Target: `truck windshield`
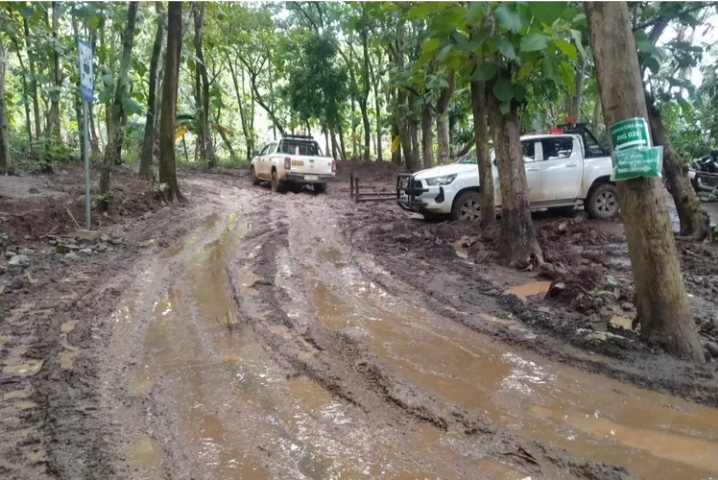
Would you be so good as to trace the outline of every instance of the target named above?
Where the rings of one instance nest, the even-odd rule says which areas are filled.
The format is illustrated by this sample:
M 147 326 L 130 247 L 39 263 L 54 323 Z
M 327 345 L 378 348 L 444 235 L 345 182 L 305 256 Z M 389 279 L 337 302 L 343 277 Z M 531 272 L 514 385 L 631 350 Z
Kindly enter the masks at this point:
M 306 156 L 314 156 L 319 155 L 319 149 L 316 143 L 317 142 L 296 140 L 284 139 L 280 145 L 279 153 L 294 155 L 295 154 Z

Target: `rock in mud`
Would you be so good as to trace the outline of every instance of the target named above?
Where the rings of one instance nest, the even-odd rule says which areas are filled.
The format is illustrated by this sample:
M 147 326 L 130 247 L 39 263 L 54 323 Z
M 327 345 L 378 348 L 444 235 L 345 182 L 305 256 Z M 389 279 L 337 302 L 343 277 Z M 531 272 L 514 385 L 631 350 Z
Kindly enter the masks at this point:
M 107 251 L 108 249 L 108 245 L 105 243 L 101 243 L 96 246 L 96 251 L 101 253 Z
M 718 344 L 715 342 L 706 342 L 705 347 L 705 348 L 714 358 L 718 358 Z
M 89 230 L 78 230 L 71 235 L 75 238 L 78 243 L 83 244 L 90 244 L 95 243 L 99 240 L 101 236 L 101 232 L 97 231 Z
M 18 254 L 14 251 L 10 251 L 10 250 L 5 252 L 5 257 L 9 259 L 10 259 Z
M 567 285 L 563 282 L 553 282 L 549 288 L 549 289 L 546 295 L 550 298 L 554 298 L 558 296 L 565 291 Z
M 85 248 L 78 251 L 78 253 L 82 255 L 89 256 L 93 254 L 93 250 L 90 248 Z
M 76 253 L 72 252 L 70 252 L 65 254 L 64 259 L 68 261 L 73 261 L 79 259 L 79 257 Z
M 23 289 L 24 282 L 21 276 L 15 276 L 10 278 L 8 282 L 5 283 L 4 287 L 4 291 L 6 292 Z
M 29 265 L 29 259 L 27 255 L 16 255 L 11 258 L 10 259 L 8 263 L 12 266 L 24 266 L 22 267 Z

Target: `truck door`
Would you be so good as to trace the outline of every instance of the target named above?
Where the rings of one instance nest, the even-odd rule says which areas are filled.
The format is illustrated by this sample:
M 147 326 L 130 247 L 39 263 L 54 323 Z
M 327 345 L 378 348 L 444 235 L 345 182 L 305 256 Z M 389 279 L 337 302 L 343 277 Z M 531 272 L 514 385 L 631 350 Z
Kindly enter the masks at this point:
M 583 160 L 580 144 L 572 137 L 568 136 L 552 136 L 541 139 L 542 160 L 538 162 L 541 179 L 541 189 L 540 202 L 554 201 L 575 200 L 579 195 Z
M 541 144 L 534 140 L 530 140 L 522 142 L 522 149 L 527 182 L 527 198 L 530 204 L 532 203 L 540 201 L 540 197 L 542 185 L 542 180 L 539 165 L 539 158 L 537 150 L 539 151 Z
M 277 146 L 277 142 L 270 142 L 265 148 L 260 156 L 260 169 L 257 173 L 261 173 L 261 176 L 268 179 L 271 178 L 271 174 L 272 156 L 275 152 Z

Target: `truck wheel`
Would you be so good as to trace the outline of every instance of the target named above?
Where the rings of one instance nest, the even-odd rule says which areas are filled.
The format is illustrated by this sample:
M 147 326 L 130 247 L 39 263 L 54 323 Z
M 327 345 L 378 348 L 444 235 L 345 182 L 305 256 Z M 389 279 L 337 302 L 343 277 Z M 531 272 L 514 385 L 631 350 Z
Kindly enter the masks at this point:
M 480 219 L 480 205 L 481 201 L 479 192 L 469 191 L 461 194 L 459 196 L 454 202 L 451 213 L 451 219 L 455 221 L 463 220 L 476 221 Z
M 272 169 L 271 182 L 271 191 L 276 193 L 280 193 L 284 192 L 284 182 L 280 182 L 278 179 L 276 170 Z
M 256 174 L 254 166 L 251 167 L 252 185 L 259 185 L 260 182 Z
M 617 195 L 617 190 L 615 186 L 606 182 L 592 189 L 586 201 L 586 208 L 591 218 L 599 219 L 609 219 L 614 217 L 618 214 L 619 206 Z
M 323 193 L 327 191 L 328 184 L 326 183 L 320 183 L 318 184 L 314 184 L 313 187 L 315 193 L 320 194 L 318 193 Z

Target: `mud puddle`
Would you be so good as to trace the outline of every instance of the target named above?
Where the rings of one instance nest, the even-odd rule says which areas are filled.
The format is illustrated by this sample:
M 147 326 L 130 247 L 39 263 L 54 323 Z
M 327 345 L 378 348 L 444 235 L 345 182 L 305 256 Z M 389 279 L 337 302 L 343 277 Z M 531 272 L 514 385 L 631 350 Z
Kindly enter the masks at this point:
M 143 353 L 134 369 L 126 373 L 127 392 L 131 398 L 141 399 L 143 412 L 153 403 L 152 411 L 164 417 L 160 425 L 171 424 L 171 432 L 163 431 L 151 417 L 136 420 L 140 432 L 131 439 L 127 454 L 134 467 L 148 478 L 159 476 L 163 464 L 181 462 L 194 478 L 238 479 L 253 480 L 276 478 L 288 479 L 379 478 L 393 479 L 438 478 L 437 473 L 421 470 L 411 461 L 392 451 L 397 438 L 358 426 L 352 407 L 338 400 L 307 378 L 288 375 L 286 368 L 273 360 L 247 322 L 241 320 L 228 292 L 226 266 L 228 248 L 249 229 L 241 214 L 230 217 L 224 230 L 219 222 L 173 252 L 171 272 L 158 298 L 142 296 L 143 285 L 161 280 L 148 273 L 139 286 L 128 293 L 117 309 L 116 322 L 131 324 L 146 311 L 149 317 L 143 337 Z M 402 441 L 408 440 L 422 450 L 441 449 L 435 437 L 406 431 Z M 525 476 L 492 462 L 477 460 L 475 465 L 497 473 L 493 478 L 519 479 Z M 240 288 L 250 293 L 258 277 L 246 273 Z M 467 478 L 467 473 L 448 470 L 442 472 L 442 478 Z M 274 325 L 274 334 L 293 335 L 289 329 Z
M 517 352 L 482 335 L 410 305 L 364 279 L 358 269 L 346 263 L 332 262 L 328 253 L 319 251 L 316 255 L 317 263 L 302 265 L 307 270 L 310 301 L 327 327 L 352 333 L 373 349 L 376 354 L 399 373 L 431 394 L 483 414 L 500 428 L 506 428 L 523 437 L 567 450 L 574 457 L 625 466 L 635 476 L 654 479 L 709 478 L 718 475 L 718 411 L 694 406 L 675 398 L 638 389 L 625 384 L 548 361 L 540 357 L 523 352 Z M 531 285 L 518 293 L 529 295 L 540 292 L 546 285 Z M 333 272 L 329 277 L 321 272 Z

